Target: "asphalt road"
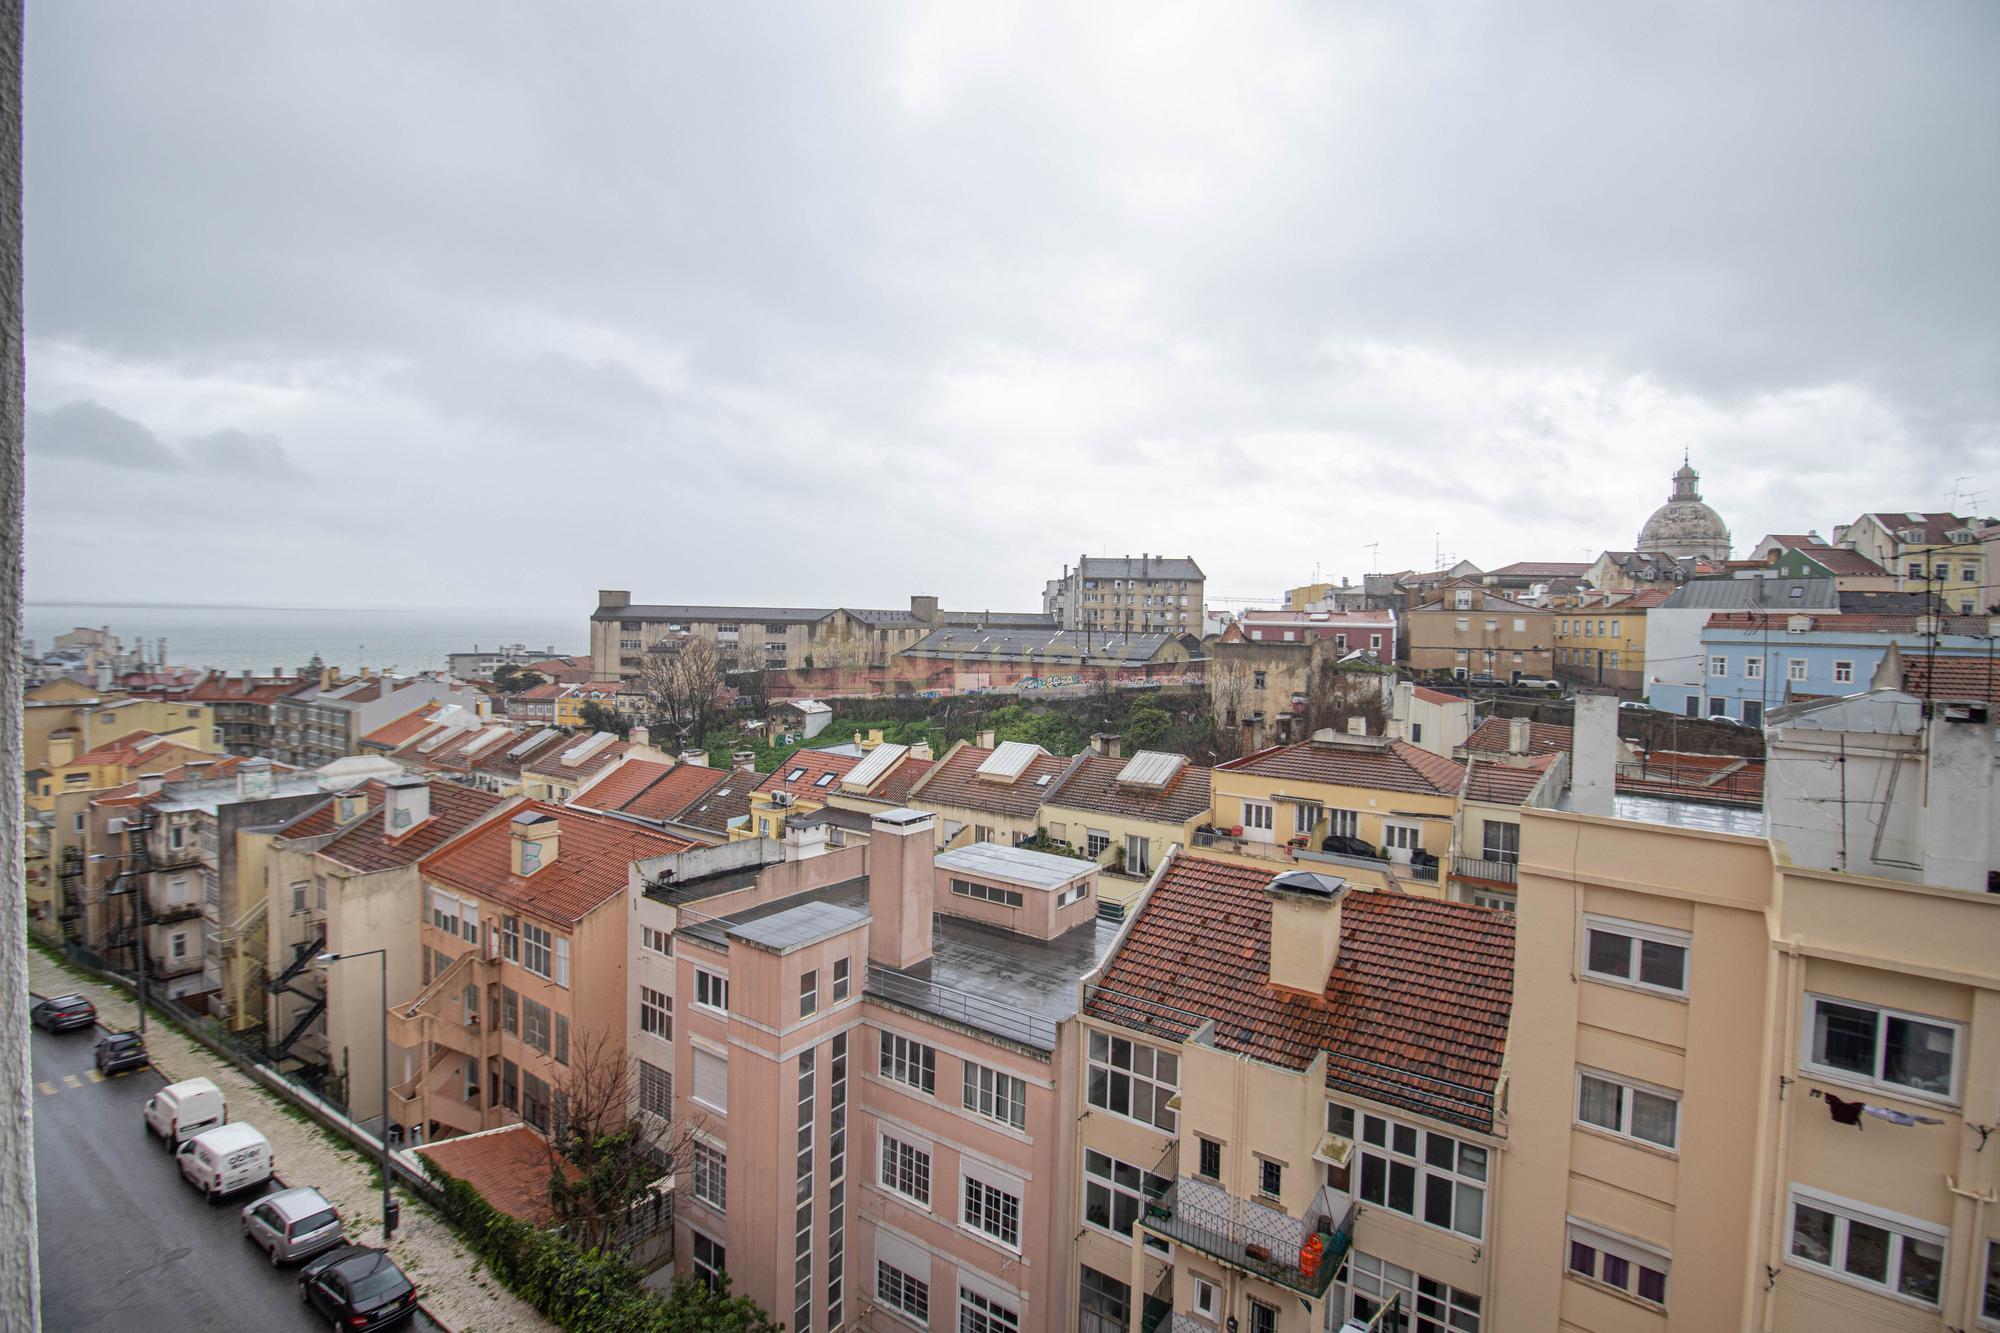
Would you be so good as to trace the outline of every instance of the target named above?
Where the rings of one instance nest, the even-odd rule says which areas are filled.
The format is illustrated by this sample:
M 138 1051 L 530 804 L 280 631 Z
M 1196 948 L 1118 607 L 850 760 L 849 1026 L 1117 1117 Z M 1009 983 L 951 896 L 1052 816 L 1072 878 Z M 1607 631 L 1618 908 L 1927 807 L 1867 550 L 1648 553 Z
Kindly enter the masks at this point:
M 53 1333 L 325 1329 L 326 1321 L 299 1299 L 295 1265 L 277 1269 L 241 1233 L 240 1208 L 265 1191 L 247 1191 L 213 1206 L 183 1181 L 170 1155 L 144 1127 L 142 1104 L 165 1081 L 148 1069 L 94 1082 L 94 1030 L 54 1035 L 35 1029 L 32 1036 L 36 1092 L 34 1117 L 43 1327 Z M 420 1312 L 404 1329 L 439 1329 Z

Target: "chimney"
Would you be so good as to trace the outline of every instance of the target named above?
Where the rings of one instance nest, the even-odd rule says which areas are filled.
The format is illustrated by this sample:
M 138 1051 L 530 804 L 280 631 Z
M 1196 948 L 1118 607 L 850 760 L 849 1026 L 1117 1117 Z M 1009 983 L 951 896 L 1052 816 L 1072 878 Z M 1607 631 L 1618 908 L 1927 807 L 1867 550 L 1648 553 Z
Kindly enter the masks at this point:
M 604 610 L 625 608 L 631 604 L 631 592 L 624 590 L 598 590 L 598 609 Z
M 1342 900 L 1349 888 L 1342 877 L 1294 869 L 1276 877 L 1265 888 L 1271 907 L 1270 985 L 1278 989 L 1322 997 L 1339 955 Z
M 1100 732 L 1091 734 L 1090 745 L 1092 752 L 1114 758 L 1122 758 L 1122 739 L 1117 733 L 1107 732 Z
M 645 747 L 650 747 L 650 729 L 643 725 L 635 725 L 628 730 L 627 739 L 632 746 Z
M 158 794 L 164 785 L 164 776 L 159 773 L 139 774 L 136 780 L 138 792 L 141 797 L 150 797 Z
M 938 597 L 913 595 L 910 600 L 911 615 L 920 623 L 929 624 L 937 621 L 939 609 Z
M 430 789 L 427 779 L 411 773 L 385 782 L 384 825 L 386 837 L 397 838 L 430 818 Z
M 1365 716 L 1355 715 L 1346 719 L 1345 731 L 1348 736 L 1364 737 L 1367 735 L 1367 722 Z
M 1571 764 L 1571 810 L 1578 813 L 1608 817 L 1614 813 L 1614 795 L 1618 748 L 1617 725 L 1617 697 L 1607 693 L 1579 693 L 1575 700 Z
M 364 787 L 356 787 L 335 796 L 335 816 L 337 825 L 345 826 L 367 812 L 367 799 Z
M 678 755 L 679 762 L 685 765 L 692 766 L 707 767 L 709 762 L 708 753 L 703 750 L 684 750 Z
M 236 775 L 237 794 L 240 799 L 248 800 L 266 798 L 271 794 L 273 774 L 271 762 L 268 758 L 254 757 L 246 760 L 238 769 Z
M 995 732 L 991 729 L 984 729 L 977 732 L 974 739 L 974 744 L 979 747 L 989 749 L 996 748 Z
M 865 855 L 868 890 L 870 962 L 904 969 L 931 958 L 934 885 L 935 819 L 929 812 L 900 807 L 874 815 Z
M 932 760 L 934 756 L 928 740 L 914 743 L 909 748 L 908 757 L 926 761 Z
M 1507 753 L 1524 756 L 1530 752 L 1531 738 L 1531 727 L 1530 720 L 1526 718 L 1509 718 L 1508 725 Z
M 558 859 L 560 832 L 559 821 L 555 815 L 536 809 L 530 809 L 513 817 L 510 824 L 511 847 L 511 868 L 515 874 L 526 877 Z

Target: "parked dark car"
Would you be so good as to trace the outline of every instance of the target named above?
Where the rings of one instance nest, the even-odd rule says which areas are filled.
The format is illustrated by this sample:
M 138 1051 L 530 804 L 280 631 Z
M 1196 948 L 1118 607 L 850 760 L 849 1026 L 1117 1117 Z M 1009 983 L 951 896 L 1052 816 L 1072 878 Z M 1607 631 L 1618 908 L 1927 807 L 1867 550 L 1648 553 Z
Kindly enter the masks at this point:
M 144 1044 L 137 1032 L 113 1032 L 99 1039 L 95 1048 L 95 1063 L 100 1074 L 109 1075 L 147 1066 L 150 1060 Z
M 299 1279 L 300 1297 L 341 1328 L 367 1333 L 410 1317 L 417 1308 L 417 1290 L 385 1251 L 376 1247 L 345 1245 L 313 1259 L 302 1271 Z
M 96 1021 L 96 1010 L 91 1001 L 82 995 L 71 994 L 44 999 L 31 1008 L 31 1020 L 34 1025 L 51 1032 L 61 1032 L 93 1027 Z
M 1331 834 L 1322 839 L 1320 851 L 1330 853 L 1376 859 L 1380 859 L 1378 850 L 1364 840 L 1348 835 Z

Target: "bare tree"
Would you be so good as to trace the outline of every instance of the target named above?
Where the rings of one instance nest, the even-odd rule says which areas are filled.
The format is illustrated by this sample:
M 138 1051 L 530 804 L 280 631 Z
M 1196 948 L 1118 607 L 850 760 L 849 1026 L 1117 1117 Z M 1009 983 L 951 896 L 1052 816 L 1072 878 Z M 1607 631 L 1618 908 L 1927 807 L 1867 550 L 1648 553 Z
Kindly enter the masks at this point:
M 702 637 L 688 637 L 655 645 L 642 659 L 639 685 L 652 712 L 651 723 L 675 733 L 684 747 L 702 741 L 718 708 L 723 675 L 715 645 Z
M 665 1191 L 668 1176 L 686 1176 L 693 1126 L 674 1127 L 666 1118 L 639 1108 L 636 1087 L 636 1064 L 621 1045 L 599 1034 L 580 1034 L 571 1044 L 567 1074 L 555 1082 L 555 1125 L 547 1140 L 550 1170 L 548 1187 L 553 1222 L 583 1249 L 621 1250 L 622 1222 L 636 1205 Z

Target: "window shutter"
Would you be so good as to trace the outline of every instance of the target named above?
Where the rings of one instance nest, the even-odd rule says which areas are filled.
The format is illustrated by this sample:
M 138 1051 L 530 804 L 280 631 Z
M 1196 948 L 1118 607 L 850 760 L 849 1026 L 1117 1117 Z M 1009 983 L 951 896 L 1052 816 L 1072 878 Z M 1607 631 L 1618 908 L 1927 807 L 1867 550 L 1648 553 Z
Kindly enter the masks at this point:
M 566 937 L 558 936 L 555 940 L 555 957 L 554 980 L 557 985 L 568 989 L 570 982 L 570 940 Z
M 727 1111 L 727 1058 L 696 1047 L 693 1062 L 695 1082 L 694 1097 L 708 1105 Z

